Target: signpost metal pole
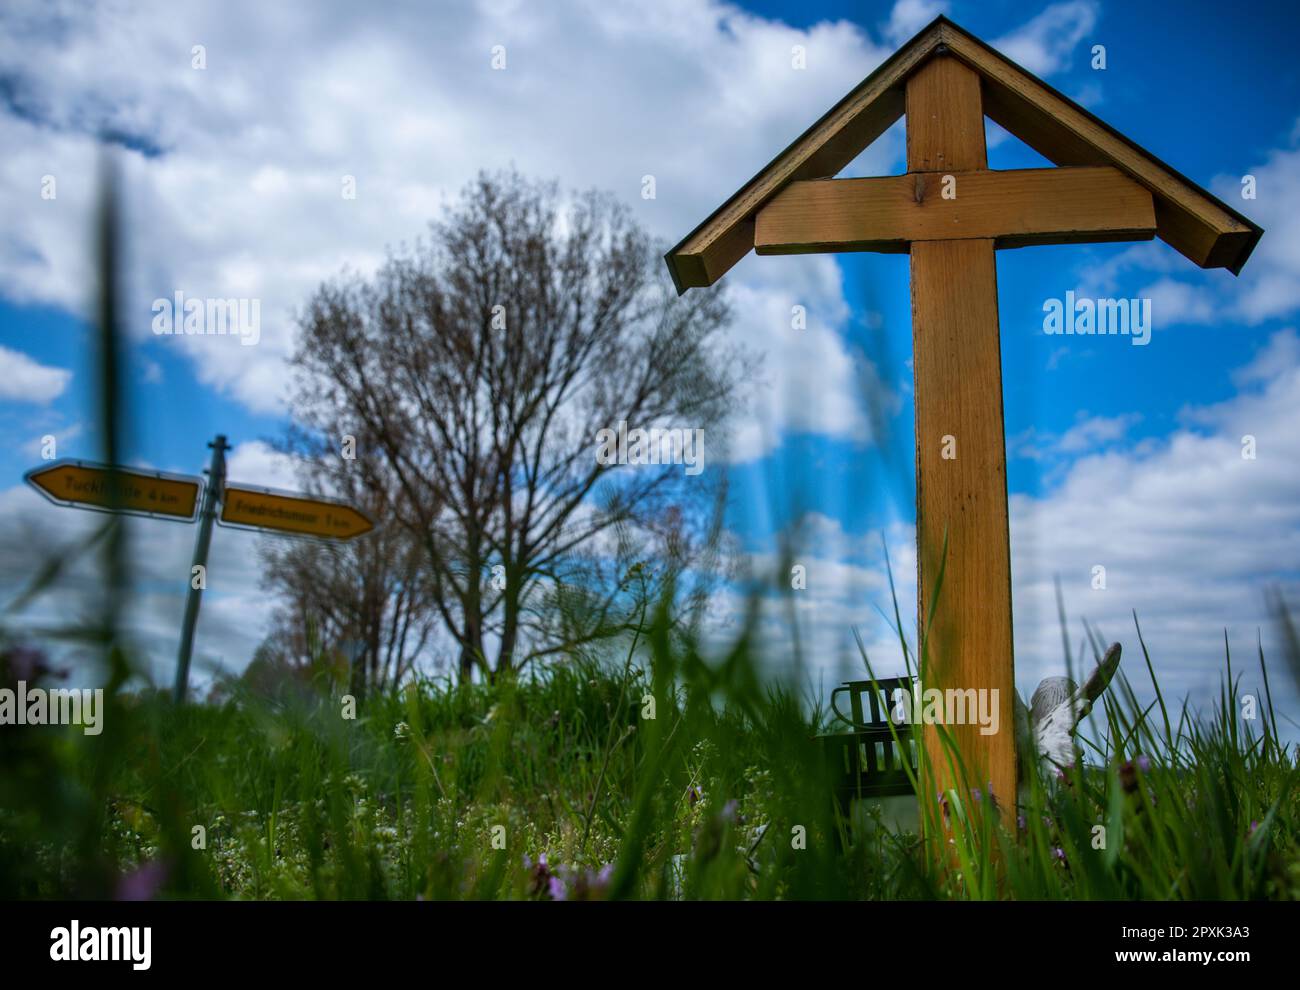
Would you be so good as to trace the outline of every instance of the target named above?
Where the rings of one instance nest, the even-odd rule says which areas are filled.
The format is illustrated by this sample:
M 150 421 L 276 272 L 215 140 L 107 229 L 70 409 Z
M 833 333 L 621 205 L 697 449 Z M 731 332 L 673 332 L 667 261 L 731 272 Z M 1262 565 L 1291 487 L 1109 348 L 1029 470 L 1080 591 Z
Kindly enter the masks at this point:
M 220 435 L 208 446 L 213 450 L 200 516 L 200 523 L 195 545 L 178 656 L 173 700 L 179 704 L 185 700 L 194 637 L 203 587 L 206 583 L 206 568 L 213 524 L 217 516 L 217 506 L 222 496 L 225 471 L 224 452 L 229 449 L 225 435 Z M 195 567 L 202 567 L 203 580 L 195 580 Z

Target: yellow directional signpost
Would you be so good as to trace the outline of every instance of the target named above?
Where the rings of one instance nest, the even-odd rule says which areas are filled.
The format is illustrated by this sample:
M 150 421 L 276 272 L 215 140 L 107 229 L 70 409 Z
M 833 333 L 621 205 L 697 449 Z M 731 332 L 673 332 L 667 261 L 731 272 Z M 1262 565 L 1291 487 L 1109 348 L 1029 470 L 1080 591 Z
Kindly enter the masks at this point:
M 213 524 L 219 518 L 223 526 L 278 531 L 295 535 L 340 540 L 361 536 L 375 528 L 372 520 L 351 506 L 296 494 L 242 486 L 225 486 L 225 453 L 229 447 L 223 435 L 209 445 L 213 450 L 206 487 L 201 479 L 76 461 L 60 461 L 28 472 L 24 479 L 48 499 L 63 506 L 194 522 L 202 493 L 202 501 L 179 651 L 174 696 L 177 703 L 184 700 L 201 595 L 206 585 L 206 569 Z
M 134 471 L 86 462 L 64 460 L 27 472 L 25 480 L 53 502 L 60 505 L 155 516 L 190 521 L 194 519 L 202 484 L 201 479 Z
M 351 506 L 262 489 L 227 486 L 224 491 L 223 506 L 220 521 L 223 525 L 241 528 L 273 529 L 297 534 L 336 539 L 349 539 L 373 530 L 372 521 Z

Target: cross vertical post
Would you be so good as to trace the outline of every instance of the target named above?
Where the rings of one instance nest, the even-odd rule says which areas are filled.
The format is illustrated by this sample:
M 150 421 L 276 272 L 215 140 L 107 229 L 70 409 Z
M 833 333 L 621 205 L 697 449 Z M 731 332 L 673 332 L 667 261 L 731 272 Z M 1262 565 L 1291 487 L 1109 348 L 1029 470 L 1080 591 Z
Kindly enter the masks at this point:
M 995 251 L 993 239 L 916 241 L 910 247 L 915 395 L 919 628 L 924 636 L 923 688 L 982 693 L 997 713 L 997 732 L 984 736 L 973 718 L 946 727 L 965 762 L 966 779 L 934 726 L 924 726 L 922 736 L 929 765 L 921 800 L 931 800 L 953 788 L 967 801 L 969 788 L 991 789 L 1004 812 L 1015 813 L 1016 779 L 1011 585 Z M 926 182 L 941 183 L 944 176 L 987 169 L 980 76 L 954 58 L 940 53 L 909 78 L 906 85 L 907 162 L 922 199 Z M 955 197 L 960 203 L 960 177 L 955 177 Z
M 923 688 L 947 691 L 943 726 L 931 726 L 923 708 L 923 744 L 929 765 L 920 799 L 927 802 L 952 789 L 964 800 L 991 787 L 1005 825 L 1013 826 L 1018 778 L 1006 465 L 995 251 L 1029 246 L 1161 239 L 1198 266 L 1240 272 L 1263 233 L 1262 228 L 941 14 L 893 54 L 665 254 L 678 293 L 714 284 L 745 256 L 867 251 L 910 254 L 916 423 L 918 614 L 923 641 Z M 904 115 L 907 129 L 907 174 L 892 177 L 834 178 Z M 984 133 L 986 115 L 1054 164 L 1055 168 L 988 170 Z

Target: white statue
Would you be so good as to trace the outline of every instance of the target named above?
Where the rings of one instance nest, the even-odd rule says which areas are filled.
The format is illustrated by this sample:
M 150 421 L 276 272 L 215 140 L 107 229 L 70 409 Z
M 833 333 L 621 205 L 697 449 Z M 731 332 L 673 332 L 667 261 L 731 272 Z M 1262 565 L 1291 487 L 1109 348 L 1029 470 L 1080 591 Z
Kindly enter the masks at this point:
M 1034 692 L 1028 710 L 1017 693 L 1016 708 L 1017 737 L 1023 754 L 1032 754 L 1044 769 L 1062 768 L 1072 765 L 1075 759 L 1073 739 L 1080 721 L 1088 715 L 1095 701 L 1105 690 L 1119 665 L 1122 646 L 1117 642 L 1109 647 L 1101 661 L 1081 687 L 1067 677 L 1051 677 L 1043 679 Z

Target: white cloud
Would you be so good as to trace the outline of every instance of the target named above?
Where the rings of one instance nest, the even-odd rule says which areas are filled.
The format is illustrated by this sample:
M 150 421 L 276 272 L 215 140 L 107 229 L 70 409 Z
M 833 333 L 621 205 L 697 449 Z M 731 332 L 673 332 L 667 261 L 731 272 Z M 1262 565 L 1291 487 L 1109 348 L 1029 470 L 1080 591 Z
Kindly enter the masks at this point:
M 1243 200 L 1242 175 L 1217 176 L 1209 187 L 1223 200 L 1261 225 L 1266 231 L 1238 277 L 1222 271 L 1198 274 L 1192 263 L 1160 241 L 1140 243 L 1089 269 L 1083 278 L 1091 295 L 1112 295 L 1129 277 L 1149 271 L 1160 276 L 1135 294 L 1153 298 L 1153 321 L 1158 329 L 1179 324 L 1243 323 L 1256 326 L 1269 320 L 1288 318 L 1300 308 L 1300 226 L 1293 219 L 1300 214 L 1300 117 L 1284 147 L 1275 149 L 1246 171 L 1255 178 L 1255 200 Z
M 1131 613 L 1137 610 L 1163 687 L 1176 698 L 1189 691 L 1204 703 L 1223 668 L 1222 631 L 1227 628 L 1233 652 L 1253 680 L 1256 629 L 1262 629 L 1266 654 L 1278 661 L 1281 652 L 1264 609 L 1264 591 L 1273 584 L 1286 589 L 1294 603 L 1300 588 L 1296 580 L 1300 549 L 1300 435 L 1291 426 L 1300 419 L 1300 346 L 1290 332 L 1276 336 L 1237 379 L 1243 390 L 1227 403 L 1184 410 L 1184 427 L 1157 443 L 1145 443 L 1131 450 L 1094 453 L 1076 460 L 1055 489 L 1042 497 L 1016 495 L 1011 498 L 1012 544 L 1017 611 L 1017 661 L 1025 672 L 1045 676 L 1060 659 L 1060 633 L 1055 621 L 1054 576 L 1060 575 L 1070 616 L 1092 620 L 1107 636 L 1125 643 L 1126 669 L 1136 683 L 1144 681 Z M 1258 455 L 1253 461 L 1242 457 L 1242 436 L 1256 436 Z M 1092 568 L 1106 567 L 1107 589 L 1092 589 Z M 1076 646 L 1083 632 L 1077 624 L 1071 630 Z
M 159 363 L 141 355 L 139 356 L 140 362 L 140 378 L 143 383 L 148 384 L 162 384 L 164 377 L 162 368 Z
M 1140 414 L 1132 413 L 1109 417 L 1080 417 L 1078 421 L 1060 437 L 1058 447 L 1063 453 L 1078 453 L 1092 450 L 1097 447 L 1123 438 L 1131 427 L 1141 420 Z
M 1091 32 L 1098 18 L 1099 6 L 1094 0 L 1069 0 L 1050 5 L 1021 27 L 993 41 L 992 46 L 1029 71 L 1039 76 L 1045 76 L 1068 67 L 1075 46 Z
M 897 0 L 891 11 L 890 18 L 884 30 L 884 36 L 892 45 L 899 46 L 908 40 L 937 16 L 949 13 L 951 5 L 945 0 Z
M 1031 427 L 1007 442 L 1009 456 L 1041 460 L 1053 459 L 1095 451 L 1123 440 L 1134 425 L 1142 419 L 1140 414 L 1130 413 L 1113 416 L 1090 416 L 1081 411 L 1076 417 L 1076 422 L 1059 436 Z
M 122 141 L 129 276 L 125 298 L 129 331 L 185 354 L 199 380 L 258 412 L 281 411 L 295 314 L 318 283 L 346 266 L 366 273 L 381 261 L 388 245 L 414 238 L 479 168 L 519 167 L 574 187 L 603 186 L 624 197 L 655 236 L 674 243 L 880 63 L 900 40 L 946 6 L 933 0 L 898 0 L 881 43 L 847 20 L 795 29 L 714 0 L 670 0 L 652 5 L 591 0 L 573 4 L 449 3 L 432 15 L 422 3 L 393 3 L 382 18 L 343 0 L 298 7 L 234 0 L 220 8 L 192 5 L 75 6 L 55 23 L 41 3 L 10 5 L 0 15 L 0 70 L 9 82 L 8 112 L 0 112 L 0 202 L 9 236 L 0 241 L 0 291 L 22 301 L 52 302 L 84 314 L 93 282 L 89 230 L 95 186 L 95 132 L 110 131 Z M 750 258 L 727 277 L 743 311 L 774 345 L 772 318 L 793 299 L 822 315 L 786 368 L 774 347 L 767 366 L 774 388 L 806 381 L 817 364 L 820 411 L 782 402 L 768 425 L 738 438 L 737 450 L 761 454 L 788 427 L 864 439 L 863 413 L 854 411 L 863 362 L 844 345 L 843 289 L 830 259 Z M 179 290 L 193 297 L 260 299 L 263 331 L 257 347 L 219 336 L 150 337 L 150 304 Z M 896 126 L 847 168 L 848 175 L 891 172 L 902 154 L 902 130 Z M 1069 18 L 1034 28 L 1036 39 L 1071 29 Z M 57 199 L 40 198 L 41 176 L 57 177 Z M 641 178 L 656 177 L 657 199 L 640 199 Z M 205 45 L 207 69 L 190 68 L 193 45 Z M 490 68 L 494 45 L 506 47 L 506 69 Z M 806 69 L 792 68 L 791 48 L 805 47 Z M 340 195 L 345 175 L 356 179 L 355 200 Z M 751 347 L 750 328 L 737 323 L 737 337 Z
M 1300 366 L 1300 339 L 1294 330 L 1287 330 L 1273 335 L 1248 364 L 1232 373 L 1232 382 L 1240 388 L 1265 383 L 1286 373 L 1288 369 Z
M 1262 226 L 1266 231 L 1243 270 L 1240 287 L 1233 286 L 1239 301 L 1234 307 L 1236 317 L 1253 324 L 1295 313 L 1300 301 L 1300 227 L 1294 219 L 1300 215 L 1300 121 L 1298 117 L 1287 146 L 1271 151 L 1265 159 L 1248 170 L 1255 178 L 1255 200 L 1243 200 L 1242 176 L 1220 176 L 1211 185 L 1219 196 Z
M 264 441 L 250 441 L 238 445 L 228 453 L 226 460 L 226 475 L 232 485 L 237 482 L 255 486 L 291 490 L 298 486 L 291 459 L 275 450 Z
M 1151 300 L 1151 318 L 1153 326 L 1162 329 L 1182 324 L 1203 324 L 1210 323 L 1225 316 L 1213 291 L 1204 284 L 1195 285 L 1165 277 L 1143 288 L 1136 293 L 1136 298 Z
M 244 0 L 223 6 L 87 8 L 54 24 L 37 4 L 6 8 L 0 33 L 0 70 L 11 83 L 9 112 L 0 112 L 0 142 L 11 151 L 0 164 L 0 202 L 10 235 L 0 243 L 0 286 L 9 297 L 85 311 L 91 277 L 88 234 L 94 191 L 94 132 L 110 129 L 128 145 L 123 164 L 130 272 L 126 300 L 128 329 L 148 338 L 151 300 L 181 291 L 193 297 L 248 297 L 261 299 L 262 341 L 250 348 L 229 337 L 175 336 L 155 341 L 182 350 L 200 380 L 262 413 L 282 409 L 285 361 L 292 349 L 293 314 L 319 282 L 347 266 L 366 272 L 381 262 L 387 245 L 414 238 L 479 168 L 519 167 L 573 187 L 604 186 L 623 196 L 654 234 L 673 243 L 877 65 L 889 51 L 847 21 L 796 30 L 723 3 L 681 0 L 652 5 L 593 2 L 570 5 L 445 4 L 432 16 L 423 4 L 392 4 L 382 19 L 341 1 L 292 9 Z M 771 309 L 773 295 L 790 293 L 751 263 L 729 277 L 751 309 Z M 850 360 L 829 329 L 824 344 L 834 365 Z M 49 173 L 57 178 L 57 200 L 41 200 L 39 179 Z M 646 173 L 656 176 L 657 199 L 641 200 L 639 184 Z M 190 68 L 193 44 L 206 47 L 207 69 Z M 491 49 L 506 46 L 507 69 L 491 69 Z M 806 48 L 807 69 L 791 68 L 791 46 Z M 892 159 L 900 146 L 894 135 L 873 153 Z M 344 175 L 356 179 L 356 200 L 341 197 Z M 789 259 L 763 259 L 798 280 Z
M 843 295 L 842 270 L 827 256 L 784 257 L 779 270 L 757 260 L 733 289 L 732 299 L 737 311 L 736 327 L 747 351 L 765 357 L 758 379 L 745 399 L 745 410 L 735 433 L 728 459 L 735 463 L 759 458 L 772 451 L 786 434 L 816 434 L 848 440 L 861 447 L 873 441 L 871 418 L 864 401 L 869 396 L 893 413 L 900 400 L 886 389 L 878 369 L 865 355 L 845 343 L 843 329 L 850 316 Z M 803 306 L 806 325 L 801 329 L 795 327 L 795 306 Z M 747 259 L 740 268 L 752 265 Z
M 70 370 L 43 365 L 22 352 L 0 345 L 0 399 L 12 401 L 45 404 L 61 396 L 72 377 Z
M 0 66 L 13 81 L 13 113 L 0 114 L 0 140 L 17 152 L 0 163 L 0 197 L 14 233 L 0 250 L 0 287 L 17 299 L 51 301 L 81 312 L 90 280 L 87 233 L 93 194 L 93 132 L 108 128 L 137 148 L 124 161 L 131 268 L 128 327 L 146 337 L 151 300 L 180 290 L 192 296 L 253 297 L 262 300 L 262 341 L 248 348 L 229 337 L 155 337 L 187 355 L 199 380 L 262 412 L 282 409 L 294 313 L 318 282 L 345 266 L 370 271 L 394 239 L 412 238 L 477 169 L 519 165 L 574 186 L 602 185 L 624 195 L 651 231 L 674 242 L 946 4 L 929 0 L 898 0 L 880 45 L 847 21 L 796 30 L 723 3 L 682 0 L 647 7 L 594 1 L 574 6 L 447 5 L 432 19 L 417 5 L 398 6 L 381 22 L 345 3 L 287 11 L 248 1 L 223 14 L 187 7 L 161 18 L 147 7 L 88 12 L 52 32 L 36 7 L 17 7 L 0 37 Z M 764 354 L 763 383 L 731 451 L 735 460 L 763 456 L 788 432 L 809 432 L 871 442 L 863 386 L 879 381 L 877 370 L 844 342 L 848 313 L 838 268 L 830 258 L 750 258 L 727 277 L 740 314 L 734 332 L 749 352 Z M 902 131 L 896 126 L 846 170 L 848 175 L 889 172 L 901 157 Z M 795 338 L 788 316 L 795 303 L 807 307 L 810 327 Z M 55 202 L 40 199 L 38 178 L 49 173 L 60 182 Z M 497 43 L 506 47 L 507 69 L 493 72 L 489 54 Z M 191 46 L 205 45 L 208 68 L 190 69 Z M 657 199 L 638 197 L 644 174 L 656 176 Z M 789 54 L 796 43 L 806 50 L 807 69 L 793 70 Z M 357 179 L 356 200 L 339 195 L 344 175 Z
M 1041 678 L 1066 672 L 1054 585 L 1060 578 L 1076 669 L 1093 661 L 1079 659 L 1085 619 L 1108 641 L 1119 640 L 1125 649 L 1122 669 L 1145 701 L 1154 700 L 1132 617 L 1136 610 L 1166 701 L 1177 708 L 1185 697 L 1207 710 L 1225 673 L 1224 630 L 1246 693 L 1261 689 L 1255 636 L 1262 638 L 1275 703 L 1282 716 L 1300 710 L 1295 684 L 1286 678 L 1281 644 L 1265 605 L 1265 590 L 1279 587 L 1297 615 L 1300 606 L 1300 430 L 1300 336 L 1289 330 L 1275 334 L 1233 378 L 1241 391 L 1227 402 L 1184 410 L 1183 425 L 1165 438 L 1119 447 L 1138 414 L 1085 418 L 1051 444 L 1086 453 L 1063 465 L 1056 484 L 1042 495 L 1012 494 L 1010 501 L 1017 687 L 1026 698 Z M 897 639 L 881 612 L 893 617 L 878 533 L 855 537 L 830 518 L 807 516 L 794 561 L 807 567 L 807 589 L 786 594 L 767 590 L 758 638 L 787 669 L 796 646 L 789 619 L 794 614 L 806 663 L 803 675 L 828 685 L 845 673 L 861 674 L 851 629 L 861 630 L 877 675 L 900 673 L 904 667 Z M 916 605 L 914 528 L 897 523 L 886 530 L 903 627 L 914 645 Z M 753 554 L 748 563 L 770 581 L 789 583 L 777 554 Z M 743 612 L 743 596 L 735 592 L 717 608 L 723 635 Z M 1255 437 L 1256 459 L 1243 459 L 1243 436 Z M 1094 566 L 1105 567 L 1106 589 L 1093 590 Z

